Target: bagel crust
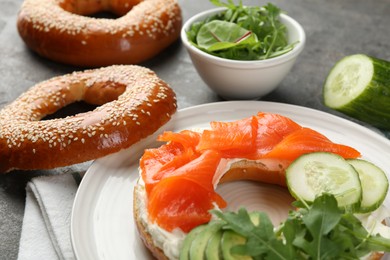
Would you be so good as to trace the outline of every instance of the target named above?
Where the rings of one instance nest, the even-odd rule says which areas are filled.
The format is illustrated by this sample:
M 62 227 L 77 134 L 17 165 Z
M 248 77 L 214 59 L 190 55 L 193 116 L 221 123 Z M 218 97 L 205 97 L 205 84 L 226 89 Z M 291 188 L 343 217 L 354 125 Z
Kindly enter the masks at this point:
M 146 204 L 142 202 L 146 198 L 141 197 L 140 194 L 143 194 L 136 189 L 143 189 L 137 184 L 134 189 L 133 194 L 133 213 L 134 219 L 140 238 L 144 244 L 155 258 L 159 260 L 167 260 L 169 259 L 165 254 L 162 249 L 155 245 L 152 235 L 149 233 L 146 227 L 147 223 L 143 223 L 143 222 L 140 215 L 140 206 Z
M 97 67 L 118 64 L 137 64 L 153 57 L 179 38 L 182 21 L 181 10 L 176 0 L 88 0 L 25 0 L 20 9 L 17 21 L 17 27 L 20 35 L 28 47 L 42 56 L 57 62 L 83 67 Z M 109 11 L 121 17 L 115 19 L 100 19 L 86 16 L 100 11 Z
M 173 90 L 152 71 L 145 68 L 133 65 L 116 65 L 100 69 L 83 71 L 53 78 L 35 85 L 9 105 L 0 110 L 0 172 L 6 172 L 15 169 L 29 170 L 34 169 L 48 169 L 70 165 L 87 161 L 107 155 L 128 147 L 158 130 L 164 124 L 168 121 L 176 110 L 176 98 Z M 47 120 L 40 120 L 50 114 L 71 103 L 82 100 L 99 106 L 92 111 L 62 118 Z

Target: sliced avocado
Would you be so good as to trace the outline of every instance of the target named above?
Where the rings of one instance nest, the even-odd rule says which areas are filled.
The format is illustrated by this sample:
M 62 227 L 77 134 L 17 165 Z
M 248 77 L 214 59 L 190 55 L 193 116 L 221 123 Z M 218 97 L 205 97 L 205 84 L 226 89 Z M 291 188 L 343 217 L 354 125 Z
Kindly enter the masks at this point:
M 222 251 L 223 259 L 228 260 L 246 260 L 253 259 L 249 256 L 233 254 L 232 255 L 231 250 L 232 248 L 237 245 L 241 245 L 245 244 L 246 240 L 245 238 L 230 230 L 226 230 L 222 235 L 221 246 Z
M 205 256 L 206 260 L 217 260 L 221 259 L 222 254 L 221 251 L 221 241 L 222 235 L 224 231 L 221 229 L 220 229 L 211 236 L 206 247 L 205 254 Z
M 249 256 L 244 256 L 231 254 L 231 248 L 237 245 L 243 244 L 247 241 L 245 238 L 230 230 L 221 230 L 224 223 L 223 221 L 214 221 L 207 224 L 196 227 L 190 232 L 189 232 L 184 241 L 180 253 L 179 260 L 201 260 L 205 259 L 210 260 L 218 260 L 222 258 L 227 260 L 234 259 L 244 260 L 249 259 L 253 259 Z M 256 225 L 258 225 L 260 220 L 260 215 L 257 211 L 250 213 L 251 221 Z
M 189 256 L 191 260 L 203 260 L 205 255 L 205 251 L 210 239 L 214 234 L 220 230 L 223 224 L 223 222 L 219 221 L 213 221 L 215 222 L 210 222 L 205 228 L 201 230 L 193 240 L 189 251 Z
M 183 244 L 181 248 L 180 253 L 179 259 L 182 260 L 186 260 L 190 259 L 189 257 L 189 253 L 192 243 L 194 239 L 198 234 L 199 233 L 209 225 L 201 225 L 193 229 L 188 233 L 183 242 Z
M 250 218 L 252 223 L 256 226 L 258 226 L 260 222 L 260 212 L 256 211 L 252 212 L 250 212 L 249 215 Z

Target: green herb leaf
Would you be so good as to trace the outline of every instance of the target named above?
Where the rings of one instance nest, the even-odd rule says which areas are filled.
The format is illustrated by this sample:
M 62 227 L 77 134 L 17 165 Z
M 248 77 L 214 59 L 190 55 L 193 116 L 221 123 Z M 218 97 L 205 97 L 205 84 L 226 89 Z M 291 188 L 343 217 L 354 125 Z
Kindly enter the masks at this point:
M 241 1 L 236 5 L 232 0 L 228 0 L 226 4 L 220 0 L 210 0 L 213 5 L 227 7 L 226 11 L 208 18 L 204 21 L 193 24 L 187 32 L 188 39 L 197 47 L 213 55 L 228 59 L 243 60 L 247 60 L 266 59 L 276 57 L 292 50 L 296 43 L 288 44 L 286 27 L 280 22 L 279 17 L 281 10 L 270 3 L 263 7 L 255 6 L 243 6 Z
M 283 244 L 283 242 L 277 238 L 274 232 L 274 228 L 272 223 L 268 216 L 264 212 L 259 212 L 254 216 L 258 220 L 253 221 L 246 210 L 242 208 L 236 213 L 231 212 L 223 213 L 216 211 L 212 212 L 228 223 L 222 229 L 229 229 L 234 231 L 240 235 L 246 237 L 247 241 L 245 245 L 235 246 L 232 250 L 233 254 L 246 255 L 257 257 L 262 257 L 267 256 L 272 258 L 269 259 L 289 259 L 288 250 Z M 257 221 L 258 225 L 254 225 Z
M 257 42 L 257 37 L 249 31 L 233 23 L 224 21 L 214 20 L 202 26 L 198 32 L 196 40 L 199 47 L 211 52 L 214 51 L 219 51 L 234 47 L 238 45 L 252 44 Z
M 322 259 L 325 254 L 333 252 L 328 252 L 329 248 L 337 247 L 332 240 L 327 237 L 330 231 L 332 231 L 339 222 L 342 216 L 342 212 L 338 208 L 336 199 L 330 195 L 324 194 L 324 195 L 315 200 L 308 213 L 302 216 L 302 221 L 305 226 L 306 232 L 301 234 L 296 241 L 293 242 L 295 246 L 299 247 L 310 255 L 315 259 Z M 306 239 L 310 236 L 310 240 Z
M 302 219 L 305 224 L 313 236 L 317 236 L 326 235 L 337 225 L 341 218 L 342 211 L 338 208 L 337 201 L 332 195 L 325 194 L 314 201 L 309 212 Z
M 244 237 L 247 243 L 232 248 L 232 253 L 240 255 L 250 256 L 255 259 L 358 259 L 374 251 L 383 251 L 390 252 L 390 239 L 385 238 L 378 235 L 372 235 L 364 228 L 359 220 L 350 212 L 345 212 L 338 208 L 337 201 L 334 195 L 324 194 L 315 199 L 311 206 L 301 203 L 294 203 L 294 205 L 301 207 L 294 211 L 290 211 L 287 220 L 275 231 L 272 223 L 266 214 L 261 212 L 253 212 L 249 213 L 244 209 L 240 209 L 237 213 L 229 212 L 211 211 L 225 223 L 222 228 L 224 230 L 231 230 Z

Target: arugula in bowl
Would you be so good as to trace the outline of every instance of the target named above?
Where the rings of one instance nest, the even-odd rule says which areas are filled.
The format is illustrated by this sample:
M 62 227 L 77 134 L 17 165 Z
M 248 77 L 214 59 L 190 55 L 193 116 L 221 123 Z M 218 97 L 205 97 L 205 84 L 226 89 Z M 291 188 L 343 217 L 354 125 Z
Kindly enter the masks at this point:
M 289 43 L 286 28 L 279 18 L 281 11 L 278 7 L 270 3 L 262 7 L 256 6 L 244 6 L 240 0 L 238 6 L 231 0 L 226 3 L 221 2 L 221 0 L 209 0 L 215 5 L 227 9 L 202 21 L 195 22 L 187 32 L 188 40 L 195 46 L 201 50 L 218 57 L 236 60 L 263 60 L 279 56 L 292 50 L 296 43 Z

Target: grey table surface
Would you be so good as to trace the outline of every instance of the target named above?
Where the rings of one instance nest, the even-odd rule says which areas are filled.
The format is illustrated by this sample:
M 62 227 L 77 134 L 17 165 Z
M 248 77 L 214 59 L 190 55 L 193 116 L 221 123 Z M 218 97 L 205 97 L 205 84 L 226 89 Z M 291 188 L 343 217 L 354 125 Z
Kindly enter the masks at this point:
M 276 4 L 302 24 L 307 36 L 307 41 L 305 49 L 290 73 L 275 91 L 264 97 L 260 100 L 293 104 L 325 111 L 345 118 L 345 116 L 326 108 L 322 102 L 322 87 L 325 79 L 330 69 L 338 60 L 347 55 L 358 53 L 363 53 L 390 61 L 390 0 L 377 0 L 371 1 L 359 0 L 274 0 L 271 2 Z M 60 64 L 41 58 L 26 48 L 16 29 L 16 19 L 22 0 L 0 0 L 0 108 L 9 103 L 30 87 L 39 82 L 55 76 L 82 69 Z M 16 259 L 17 257 L 25 204 L 25 186 L 31 178 L 42 175 L 56 174 L 66 171 L 85 171 L 89 166 L 91 162 L 88 162 L 59 169 L 40 171 L 14 171 L 0 176 L 0 259 Z M 188 55 L 179 40 L 162 53 L 156 57 L 140 65 L 151 68 L 164 80 L 170 84 L 177 94 L 179 109 L 210 102 L 223 102 L 223 100 L 210 90 L 202 81 L 195 70 Z M 184 20 L 201 11 L 213 7 L 209 1 L 205 0 L 192 1 L 188 0 L 179 0 L 182 10 Z M 70 114 L 87 109 L 81 105 L 75 105 L 62 113 Z M 243 0 L 246 5 L 263 5 L 268 2 L 263 1 Z

